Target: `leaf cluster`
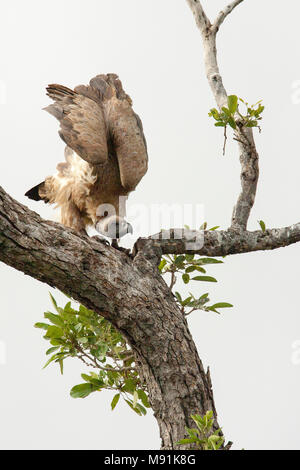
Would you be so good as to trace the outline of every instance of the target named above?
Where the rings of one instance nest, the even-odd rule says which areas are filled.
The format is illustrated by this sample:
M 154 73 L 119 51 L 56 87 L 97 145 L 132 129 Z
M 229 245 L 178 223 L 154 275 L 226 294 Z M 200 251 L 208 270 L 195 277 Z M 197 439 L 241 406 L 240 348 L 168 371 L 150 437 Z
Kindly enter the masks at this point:
M 232 129 L 236 129 L 238 125 L 242 127 L 256 127 L 260 129 L 258 123 L 263 117 L 261 115 L 265 108 L 261 103 L 262 99 L 253 105 L 250 105 L 242 99 L 237 97 L 236 95 L 230 95 L 227 99 L 227 107 L 222 107 L 220 111 L 215 108 L 212 108 L 209 113 L 209 116 L 214 118 L 216 127 L 221 127 L 225 128 L 229 125 Z M 245 105 L 246 111 L 244 114 L 241 113 L 239 107 L 239 101 Z
M 195 448 L 199 450 L 219 450 L 224 443 L 224 439 L 221 435 L 221 429 L 213 431 L 214 420 L 212 411 L 208 411 L 203 417 L 199 415 L 191 415 L 191 417 L 196 424 L 196 428 L 191 428 L 185 427 L 186 431 L 189 437 L 181 440 L 176 443 L 178 445 L 184 445 L 191 444 Z
M 191 254 L 185 254 L 181 255 L 167 255 L 162 258 L 159 266 L 159 270 L 162 275 L 169 274 L 171 277 L 170 288 L 173 289 L 179 277 L 181 278 L 184 284 L 195 283 L 191 281 L 202 282 L 217 282 L 216 278 L 207 275 L 206 267 L 209 265 L 223 264 L 223 261 L 215 258 L 203 257 Z M 201 293 L 201 295 L 190 292 L 188 296 L 184 299 L 178 291 L 174 291 L 174 295 L 182 311 L 186 316 L 197 310 L 201 310 L 207 312 L 212 311 L 219 314 L 218 309 L 234 307 L 232 304 L 225 302 L 219 302 L 211 305 L 207 305 L 210 301 L 208 293 Z M 205 223 L 200 229 L 206 229 L 206 224 Z M 219 227 L 213 227 L 211 230 L 217 229 Z
M 103 317 L 81 305 L 75 309 L 70 300 L 63 308 L 58 306 L 54 297 L 50 294 L 55 313 L 49 311 L 45 312 L 44 316 L 48 323 L 36 323 L 35 327 L 45 330 L 44 339 L 50 342 L 51 346 L 45 353 L 49 358 L 44 367 L 54 362 L 59 364 L 61 373 L 63 373 L 65 358 L 79 358 L 86 366 L 94 368 L 98 371 L 80 375 L 85 382 L 73 387 L 70 393 L 73 398 L 84 398 L 96 391 L 111 390 L 116 392 L 111 404 L 111 409 L 115 408 L 121 396 L 130 407 L 140 415 L 146 414 L 146 408 L 150 407 L 145 387 L 141 383 L 135 366 L 133 353 L 121 333 L 116 329 Z

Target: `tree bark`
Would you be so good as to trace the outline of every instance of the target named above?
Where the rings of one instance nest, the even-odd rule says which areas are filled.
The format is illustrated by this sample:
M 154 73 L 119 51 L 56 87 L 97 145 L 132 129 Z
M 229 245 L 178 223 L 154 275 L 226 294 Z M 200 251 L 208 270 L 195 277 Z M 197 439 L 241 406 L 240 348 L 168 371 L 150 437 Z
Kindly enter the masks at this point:
M 157 266 L 161 255 L 160 249 L 152 245 L 144 247 L 143 251 L 138 251 L 135 257 L 131 257 L 98 241 L 80 236 L 74 231 L 56 223 L 43 220 L 36 214 L 14 200 L 0 188 L 0 260 L 9 265 L 39 280 L 59 289 L 84 305 L 108 319 L 126 338 L 135 355 L 137 367 L 141 378 L 146 384 L 151 405 L 159 426 L 163 450 L 176 448 L 175 442 L 185 436 L 185 426 L 191 426 L 190 415 L 211 410 L 216 414 L 209 377 L 204 370 L 187 324 L 186 318 L 180 310 L 171 291 L 159 273 Z

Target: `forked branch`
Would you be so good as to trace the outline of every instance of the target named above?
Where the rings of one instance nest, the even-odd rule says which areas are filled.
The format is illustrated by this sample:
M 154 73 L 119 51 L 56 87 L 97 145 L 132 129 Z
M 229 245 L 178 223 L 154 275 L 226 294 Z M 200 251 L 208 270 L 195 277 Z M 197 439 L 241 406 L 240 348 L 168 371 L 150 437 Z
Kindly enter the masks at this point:
M 237 128 L 235 136 L 239 146 L 241 167 L 241 182 L 242 190 L 233 211 L 231 228 L 239 232 L 247 229 L 247 224 L 255 198 L 259 173 L 258 156 L 255 145 L 252 129 L 244 126 Z M 230 4 L 220 12 L 212 25 L 208 19 L 199 0 L 186 0 L 191 9 L 196 19 L 196 23 L 201 32 L 204 50 L 204 60 L 207 78 L 217 104 L 220 110 L 227 105 L 227 93 L 223 83 L 218 64 L 216 42 L 216 36 L 220 26 L 226 18 L 243 0 L 236 0 Z
M 219 29 L 219 28 L 226 18 L 238 5 L 244 1 L 245 0 L 235 0 L 229 4 L 222 10 L 221 10 L 212 26 L 212 30 L 216 33 Z

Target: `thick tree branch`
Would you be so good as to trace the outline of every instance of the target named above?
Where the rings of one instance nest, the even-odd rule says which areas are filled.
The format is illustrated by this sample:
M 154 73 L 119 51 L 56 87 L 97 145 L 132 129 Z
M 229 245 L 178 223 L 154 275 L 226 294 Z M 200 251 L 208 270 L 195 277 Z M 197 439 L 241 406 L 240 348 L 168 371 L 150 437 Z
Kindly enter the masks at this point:
M 246 230 L 250 212 L 254 203 L 259 173 L 258 157 L 253 136 L 253 131 L 251 128 L 239 127 L 236 132 L 236 139 L 239 145 L 241 168 L 241 182 L 242 190 L 233 211 L 231 228 L 238 231 Z M 221 110 L 223 106 L 227 106 L 227 93 L 223 83 L 218 64 L 217 55 L 216 38 L 218 30 L 224 20 L 242 0 L 237 0 L 228 5 L 225 9 L 220 12 L 214 24 L 209 26 L 205 20 L 206 16 L 200 1 L 186 0 L 191 9 L 196 19 L 196 24 L 200 30 L 203 42 L 204 54 L 204 61 L 207 79 L 211 88 L 217 104 Z M 201 14 L 197 14 L 200 10 Z
M 287 227 L 269 229 L 264 232 L 262 230 L 256 231 L 242 231 L 240 232 L 230 229 L 223 231 L 198 231 L 178 229 L 172 229 L 169 231 L 163 231 L 146 239 L 139 239 L 136 244 L 138 249 L 143 249 L 144 244 L 151 244 L 155 247 L 160 249 L 163 254 L 182 254 L 186 253 L 193 254 L 197 254 L 211 257 L 224 256 L 259 251 L 273 250 L 279 248 L 291 245 L 300 241 L 300 222 Z
M 14 200 L 0 187 L 0 260 L 32 277 L 59 289 L 92 310 L 107 318 L 125 337 L 132 349 L 140 379 L 146 384 L 151 405 L 159 425 L 163 449 L 176 449 L 176 442 L 185 435 L 185 426 L 192 426 L 190 415 L 196 413 L 205 414 L 207 410 L 212 410 L 217 417 L 211 388 L 190 333 L 186 320 L 169 288 L 160 275 L 157 265 L 161 252 L 160 248 L 149 244 L 133 258 L 111 247 L 107 247 L 100 242 L 80 236 L 78 233 L 59 224 L 41 219 L 38 215 Z
M 235 0 L 228 5 L 222 10 L 221 10 L 212 26 L 212 30 L 216 33 L 219 29 L 221 25 L 224 21 L 227 16 L 241 3 L 245 0 Z

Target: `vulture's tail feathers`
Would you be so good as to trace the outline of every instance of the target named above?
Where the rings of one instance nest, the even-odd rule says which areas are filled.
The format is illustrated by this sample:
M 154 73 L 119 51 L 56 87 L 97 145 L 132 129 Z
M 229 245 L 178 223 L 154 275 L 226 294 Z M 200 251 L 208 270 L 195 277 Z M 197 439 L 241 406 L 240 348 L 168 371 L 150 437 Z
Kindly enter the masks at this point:
M 27 197 L 30 199 L 37 201 L 43 200 L 46 202 L 47 202 L 44 198 L 40 196 L 39 191 L 39 190 L 45 183 L 46 182 L 41 182 L 41 183 L 35 186 L 26 192 L 25 195 Z

